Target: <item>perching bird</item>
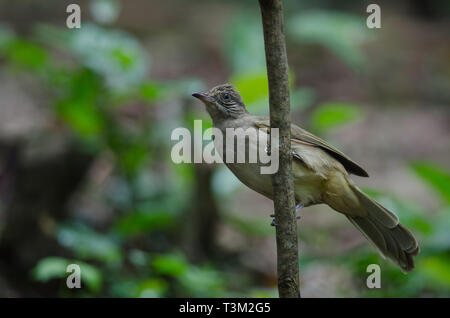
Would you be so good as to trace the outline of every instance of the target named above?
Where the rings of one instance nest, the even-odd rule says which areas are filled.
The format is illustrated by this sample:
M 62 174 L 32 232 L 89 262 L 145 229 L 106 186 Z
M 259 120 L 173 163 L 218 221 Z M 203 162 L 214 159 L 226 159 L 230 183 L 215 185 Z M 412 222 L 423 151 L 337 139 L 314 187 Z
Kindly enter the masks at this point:
M 353 225 L 357 227 L 366 238 L 375 245 L 382 255 L 391 259 L 405 272 L 414 270 L 414 261 L 413 257 L 419 253 L 418 243 L 410 231 L 400 224 L 397 216 L 382 206 L 359 189 L 350 178 L 349 173 L 368 178 L 367 172 L 343 153 L 316 136 L 295 125 L 291 125 L 291 146 L 293 155 L 292 170 L 296 204 L 306 207 L 312 205 L 324 203 L 328 205 L 333 209 L 345 215 Z M 259 130 L 258 139 L 267 139 L 270 126 L 269 118 L 251 115 L 247 110 L 240 94 L 229 83 L 215 87 L 206 93 L 194 93 L 193 96 L 201 100 L 212 118 L 214 127 L 219 129 L 225 136 L 227 128 L 241 128 L 245 130 L 251 127 Z M 261 174 L 260 163 L 225 163 L 240 181 L 255 191 L 267 197 L 272 199 L 272 191 L 271 174 Z M 258 147 L 250 143 L 245 147 Z

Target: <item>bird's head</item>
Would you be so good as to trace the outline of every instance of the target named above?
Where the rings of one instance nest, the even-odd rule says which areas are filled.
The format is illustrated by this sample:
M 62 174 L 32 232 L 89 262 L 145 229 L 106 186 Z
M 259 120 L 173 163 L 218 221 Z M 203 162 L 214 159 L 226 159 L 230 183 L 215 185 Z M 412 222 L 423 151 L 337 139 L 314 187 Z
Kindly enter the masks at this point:
M 194 93 L 191 95 L 201 100 L 205 105 L 208 112 L 211 116 L 213 120 L 221 120 L 231 118 L 237 118 L 243 115 L 248 113 L 246 109 L 243 101 L 241 96 L 237 90 L 233 86 L 229 84 L 223 84 L 212 88 L 208 92 L 202 93 Z

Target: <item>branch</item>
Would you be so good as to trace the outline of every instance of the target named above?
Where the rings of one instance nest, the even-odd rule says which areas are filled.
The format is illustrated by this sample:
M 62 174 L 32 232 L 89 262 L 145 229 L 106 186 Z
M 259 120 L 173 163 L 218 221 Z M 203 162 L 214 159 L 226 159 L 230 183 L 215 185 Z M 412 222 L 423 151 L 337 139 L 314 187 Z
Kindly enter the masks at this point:
M 275 218 L 278 225 L 276 229 L 277 257 L 278 284 L 279 296 L 283 298 L 300 298 L 299 279 L 297 225 L 295 211 L 295 205 L 294 190 L 292 178 L 292 154 L 291 149 L 289 81 L 288 76 L 288 67 L 284 33 L 283 28 L 283 9 L 282 0 L 259 0 L 262 17 L 269 88 L 270 120 L 271 128 L 279 128 L 279 170 L 272 177 Z

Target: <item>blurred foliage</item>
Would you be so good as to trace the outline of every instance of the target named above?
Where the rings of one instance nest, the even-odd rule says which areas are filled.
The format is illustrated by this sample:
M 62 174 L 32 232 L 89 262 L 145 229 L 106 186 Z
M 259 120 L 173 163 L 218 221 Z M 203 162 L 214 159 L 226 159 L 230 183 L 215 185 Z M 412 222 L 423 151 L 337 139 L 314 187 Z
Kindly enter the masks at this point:
M 89 4 L 90 6 L 90 13 L 92 14 L 93 18 L 97 23 L 102 24 L 110 24 L 114 22 L 118 18 L 120 11 L 121 3 L 117 0 L 91 0 Z
M 361 111 L 359 107 L 353 104 L 340 102 L 328 102 L 318 105 L 311 115 L 310 121 L 310 125 L 313 131 L 315 131 L 319 134 L 342 125 L 353 122 L 357 119 L 361 118 Z
M 450 174 L 442 168 L 434 164 L 426 162 L 416 162 L 411 165 L 414 172 L 421 178 L 432 186 L 442 197 L 450 205 Z
M 149 69 L 149 63 L 150 59 L 136 39 L 129 34 L 123 31 L 106 29 L 96 25 L 85 23 L 82 28 L 73 31 L 65 29 L 61 29 L 48 25 L 38 25 L 36 32 L 37 38 L 46 44 L 51 45 L 70 53 L 83 65 L 103 77 L 107 86 L 111 89 L 110 93 L 115 93 L 114 90 L 118 90 L 118 93 L 126 92 L 132 89 L 143 81 Z
M 155 183 L 158 177 L 150 175 L 146 171 L 144 163 L 149 163 L 152 157 L 157 156 L 159 149 L 168 149 L 167 133 L 162 137 L 163 142 L 155 143 L 152 137 L 159 134 L 145 123 L 131 133 L 118 119 L 116 112 L 120 110 L 119 106 L 134 101 L 140 101 L 151 104 L 189 95 L 204 88 L 202 82 L 194 78 L 166 81 L 148 80 L 149 59 L 136 39 L 124 32 L 106 29 L 92 24 L 75 31 L 61 29 L 48 25 L 39 25 L 34 41 L 18 37 L 5 28 L 0 29 L 0 53 L 15 70 L 34 74 L 54 97 L 53 110 L 55 115 L 66 124 L 86 150 L 92 153 L 110 152 L 114 155 L 117 165 L 105 200 L 109 200 L 111 205 L 120 211 L 109 230 L 101 231 L 77 220 L 60 224 L 55 232 L 55 237 L 60 245 L 71 251 L 76 260 L 50 256 L 41 260 L 33 271 L 33 278 L 42 282 L 67 276 L 66 268 L 71 262 L 81 266 L 82 278 L 94 296 L 101 291 L 104 295 L 130 297 L 158 297 L 170 295 L 201 296 L 219 296 L 223 293 L 224 280 L 218 271 L 208 267 L 191 265 L 179 254 L 153 254 L 139 250 L 128 251 L 127 242 L 145 237 L 153 231 L 171 233 L 176 216 L 187 199 L 185 188 L 178 186 L 192 179 L 192 173 L 179 173 L 172 181 Z M 54 58 L 55 52 L 68 56 L 72 61 Z M 169 288 L 169 281 L 174 281 L 177 287 Z M 130 270 L 128 263 L 132 264 L 136 269 Z M 176 168 L 180 172 L 185 165 Z
M 59 243 L 64 246 L 70 249 L 74 252 L 74 255 L 81 259 L 91 259 L 101 261 L 107 264 L 111 264 L 115 262 L 120 262 L 122 258 L 121 251 L 119 248 L 118 242 L 112 237 L 100 234 L 82 224 L 70 224 L 65 225 L 61 225 L 56 234 Z
M 230 22 L 224 41 L 225 45 L 224 48 L 225 56 L 233 72 L 230 78 L 230 82 L 239 90 L 246 104 L 247 109 L 252 113 L 258 115 L 268 115 L 268 82 L 265 63 L 265 55 L 263 35 L 259 17 L 253 12 L 247 12 L 236 15 Z M 314 90 L 308 87 L 295 88 L 295 82 L 294 75 L 290 70 L 289 77 L 291 92 L 291 105 L 293 110 L 302 110 L 312 105 L 315 100 Z
M 312 10 L 307 10 L 290 18 L 287 23 L 287 32 L 295 40 L 303 44 L 314 45 L 320 45 L 332 52 L 354 69 L 364 67 L 365 59 L 360 46 L 370 38 L 367 27 L 365 25 L 364 16 L 358 16 L 339 12 Z
M 224 53 L 230 67 L 233 72 L 244 72 L 244 73 L 263 70 L 265 69 L 265 54 L 262 28 L 260 26 L 260 17 L 256 13 L 248 12 L 238 14 L 227 24 L 228 30 L 224 36 Z
M 408 228 L 412 229 L 419 239 L 421 250 L 416 263 L 416 269 L 406 275 L 401 274 L 391 262 L 379 261 L 380 257 L 372 262 L 383 264 L 383 275 L 382 282 L 388 285 L 377 291 L 367 291 L 366 296 L 387 297 L 416 297 L 430 295 L 445 297 L 450 297 L 450 282 L 448 272 L 450 256 L 450 236 L 448 230 L 450 223 L 450 204 L 446 203 L 438 212 L 432 215 L 423 211 L 419 204 L 409 202 L 375 190 L 366 190 L 367 193 L 376 199 L 383 205 L 398 215 L 402 223 Z M 448 182 L 448 172 L 440 169 L 434 163 L 428 162 L 414 163 L 410 166 L 421 171 L 418 176 L 435 190 L 445 193 L 450 192 L 450 183 L 432 183 L 428 180 L 435 178 L 434 171 L 439 171 L 438 175 Z M 362 268 L 358 262 L 364 262 L 368 265 L 371 261 L 363 259 L 372 256 L 366 254 L 356 254 L 346 257 L 345 262 L 356 265 L 355 270 Z M 434 172 L 428 173 L 423 172 L 424 166 Z
M 90 290 L 96 295 L 100 290 L 102 285 L 102 274 L 98 268 L 89 264 L 82 262 L 69 260 L 64 258 L 58 257 L 48 257 L 40 260 L 36 266 L 33 271 L 33 277 L 38 281 L 42 282 L 46 282 L 54 278 L 66 280 L 64 278 L 68 275 L 66 271 L 69 264 L 76 264 L 80 267 L 80 271 L 82 274 L 83 282 L 85 282 Z
M 261 282 L 257 273 L 249 276 L 247 265 L 235 266 L 222 261 L 191 262 L 175 242 L 183 225 L 182 215 L 190 205 L 196 177 L 193 165 L 166 163 L 171 144 L 168 137 L 172 128 L 182 126 L 192 127 L 194 119 L 204 119 L 203 130 L 211 126 L 211 121 L 205 112 L 191 109 L 185 99 L 193 92 L 207 89 L 202 80 L 190 77 L 168 80 L 149 78 L 152 65 L 150 55 L 137 38 L 127 32 L 105 27 L 117 18 L 119 1 L 91 1 L 91 10 L 95 21 L 103 26 L 85 23 L 80 30 L 68 30 L 45 24 L 38 25 L 34 34 L 29 37 L 16 36 L 8 27 L 0 27 L 0 56 L 13 71 L 33 75 L 51 97 L 50 110 L 72 135 L 80 148 L 98 157 L 111 158 L 112 171 L 97 199 L 112 212 L 111 220 L 102 225 L 74 216 L 57 224 L 53 235 L 56 240 L 71 256 L 49 255 L 38 262 L 31 274 L 32 279 L 44 283 L 57 280 L 63 281 L 60 296 L 71 296 L 64 287 L 67 265 L 73 263 L 80 265 L 88 290 L 75 296 L 140 297 L 227 297 L 231 296 L 272 297 L 277 295 L 274 285 Z M 414 162 L 410 164 L 412 172 L 442 198 L 442 204 L 435 214 L 426 213 L 419 204 L 372 189 L 367 192 L 401 217 L 403 224 L 418 234 L 422 248 L 415 271 L 406 275 L 366 246 L 333 257 L 301 252 L 302 272 L 316 266 L 321 261 L 345 266 L 363 297 L 450 296 L 450 232 L 450 180 L 448 171 L 431 162 Z M 268 89 L 260 18 L 254 13 L 244 12 L 233 16 L 224 32 L 222 52 L 230 70 L 230 82 L 239 89 L 251 113 L 268 115 Z M 353 70 L 363 67 L 365 58 L 361 45 L 369 39 L 362 17 L 329 11 L 311 11 L 287 15 L 286 27 L 287 37 L 301 46 L 318 45 L 334 54 Z M 316 105 L 316 90 L 299 84 L 291 70 L 290 76 L 292 112 L 310 112 L 304 123 L 319 135 L 325 135 L 335 129 L 363 119 L 365 114 L 360 106 L 346 101 L 326 101 Z M 222 204 L 220 217 L 225 225 L 249 240 L 273 236 L 273 231 L 265 217 L 251 218 Z M 229 202 L 243 185 L 224 166 L 213 171 L 212 190 L 219 202 Z M 369 290 L 365 287 L 366 267 L 372 263 L 383 264 L 382 290 Z M 119 113 L 129 111 L 136 117 L 130 125 Z M 160 107 L 168 108 L 170 119 L 157 117 Z M 95 214 L 89 207 L 79 207 L 85 214 Z

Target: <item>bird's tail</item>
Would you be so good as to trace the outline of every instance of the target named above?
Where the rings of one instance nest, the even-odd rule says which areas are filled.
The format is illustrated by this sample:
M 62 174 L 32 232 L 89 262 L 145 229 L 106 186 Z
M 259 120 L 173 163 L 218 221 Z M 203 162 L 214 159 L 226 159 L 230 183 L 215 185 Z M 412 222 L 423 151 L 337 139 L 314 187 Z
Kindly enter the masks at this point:
M 349 220 L 356 226 L 367 239 L 375 245 L 382 255 L 391 259 L 405 272 L 410 271 L 414 269 L 414 261 L 413 257 L 419 253 L 419 248 L 418 243 L 410 231 L 400 224 L 397 216 L 382 206 L 377 202 L 368 196 L 355 186 L 351 185 L 353 191 L 359 200 L 361 208 L 365 210 L 364 216 L 352 216 L 346 215 Z

